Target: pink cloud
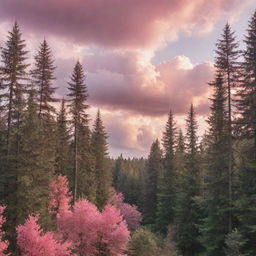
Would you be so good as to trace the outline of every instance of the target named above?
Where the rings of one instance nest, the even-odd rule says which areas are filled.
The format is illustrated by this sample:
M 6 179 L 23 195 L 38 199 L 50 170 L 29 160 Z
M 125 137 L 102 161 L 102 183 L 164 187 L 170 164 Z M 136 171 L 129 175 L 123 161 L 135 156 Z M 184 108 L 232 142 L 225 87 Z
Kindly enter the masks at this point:
M 74 41 L 83 44 L 96 44 L 111 47 L 131 48 L 132 47 L 151 47 L 170 39 L 175 39 L 178 32 L 191 33 L 201 33 L 208 32 L 216 21 L 223 15 L 227 17 L 231 16 L 238 12 L 253 0 L 214 0 L 210 1 L 194 0 L 89 0 L 18 0 L 4 0 L 0 2 L 0 19 L 3 21 L 12 21 L 17 20 L 26 28 L 34 31 L 41 35 L 52 34 L 70 38 Z
M 94 66 L 92 74 L 88 68 L 87 83 L 90 96 L 89 100 L 91 104 L 114 110 L 119 109 L 141 114 L 152 116 L 166 115 L 171 107 L 175 113 L 179 115 L 184 114 L 192 101 L 198 108 L 200 114 L 204 114 L 209 111 L 207 104 L 209 89 L 208 82 L 212 80 L 214 71 L 213 65 L 209 62 L 193 65 L 187 57 L 183 56 L 179 56 L 171 60 L 164 62 L 157 66 L 152 65 L 148 60 L 142 66 L 141 61 L 144 57 L 138 56 L 135 58 L 131 58 L 129 67 L 125 66 L 118 66 L 116 70 L 107 65 L 98 67 Z M 110 56 L 108 56 L 110 64 L 112 62 Z M 88 60 L 86 65 L 91 66 Z M 113 56 L 113 60 L 119 57 Z
M 166 117 L 161 118 L 155 117 L 147 117 L 139 115 L 132 115 L 126 111 L 107 111 L 103 109 L 102 114 L 104 124 L 108 133 L 108 142 L 110 146 L 110 154 L 116 157 L 122 152 L 126 157 L 135 155 L 138 157 L 147 156 L 151 144 L 157 137 L 161 137 L 163 125 L 165 122 Z

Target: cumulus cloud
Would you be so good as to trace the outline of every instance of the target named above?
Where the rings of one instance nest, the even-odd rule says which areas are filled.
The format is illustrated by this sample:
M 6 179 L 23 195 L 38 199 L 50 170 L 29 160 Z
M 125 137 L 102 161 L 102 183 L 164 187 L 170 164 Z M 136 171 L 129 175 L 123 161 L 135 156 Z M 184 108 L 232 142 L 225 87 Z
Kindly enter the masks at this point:
M 102 113 L 104 124 L 108 133 L 108 141 L 111 146 L 110 151 L 111 156 L 119 156 L 121 151 L 126 157 L 131 156 L 143 157 L 147 156 L 152 141 L 159 137 L 160 139 L 162 132 L 164 122 L 165 123 L 167 116 L 161 117 L 151 117 L 139 115 L 130 115 L 130 113 L 126 111 L 109 111 L 103 108 Z
M 197 64 L 192 64 L 189 58 L 185 56 L 179 56 L 154 66 L 150 61 L 150 57 L 144 54 L 140 54 L 132 52 L 115 52 L 110 51 L 87 56 L 82 59 L 86 72 L 86 79 L 89 95 L 89 102 L 93 105 L 112 110 L 125 110 L 131 113 L 141 114 L 151 116 L 160 116 L 166 114 L 171 107 L 177 115 L 183 115 L 192 101 L 198 109 L 199 114 L 205 114 L 208 110 L 208 101 L 209 89 L 208 82 L 212 80 L 214 72 L 214 68 L 212 63 L 208 62 Z M 57 59 L 56 63 L 58 67 L 56 72 L 57 82 L 57 86 L 59 86 L 59 94 L 64 96 L 67 92 L 67 82 L 69 78 L 76 60 L 74 59 Z
M 83 44 L 96 44 L 111 47 L 132 48 L 136 47 L 140 48 L 153 47 L 162 43 L 167 40 L 172 40 L 176 38 L 178 33 L 181 32 L 188 34 L 195 33 L 205 33 L 210 31 L 215 23 L 221 16 L 230 17 L 235 15 L 241 11 L 245 6 L 254 0 L 214 0 L 210 1 L 196 0 L 131 0 L 127 1 L 121 0 L 57 0 L 0 0 L 0 19 L 3 21 L 17 20 L 27 28 L 41 34 L 47 35 L 52 34 L 70 38 L 74 41 Z
M 148 61 L 142 61 L 144 56 L 132 56 L 127 55 L 129 66 L 117 65 L 115 69 L 110 65 L 101 66 L 101 64 L 97 67 L 93 65 L 93 69 L 88 68 L 87 83 L 90 96 L 90 102 L 108 109 L 116 109 L 129 110 L 130 112 L 153 116 L 163 115 L 168 112 L 171 107 L 176 114 L 184 114 L 190 103 L 192 102 L 198 107 L 200 114 L 204 114 L 209 109 L 206 104 L 209 91 L 209 86 L 206 84 L 213 78 L 214 68 L 212 64 L 208 62 L 193 65 L 187 57 L 183 56 L 179 56 L 173 59 L 164 62 L 159 65 L 155 66 Z M 126 63 L 124 56 L 121 56 L 118 62 L 122 60 Z M 91 66 L 89 59 L 84 66 Z M 114 60 L 118 59 L 117 55 L 112 57 Z M 111 63 L 111 57 L 108 55 L 109 62 Z

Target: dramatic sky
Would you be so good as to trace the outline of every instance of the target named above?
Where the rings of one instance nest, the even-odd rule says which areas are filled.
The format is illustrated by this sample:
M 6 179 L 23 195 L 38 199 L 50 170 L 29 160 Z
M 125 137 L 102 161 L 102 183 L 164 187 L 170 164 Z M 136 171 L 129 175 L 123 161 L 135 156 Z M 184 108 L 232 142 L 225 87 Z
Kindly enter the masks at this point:
M 178 126 L 184 130 L 184 122 L 185 116 L 192 101 L 195 106 L 200 126 L 201 135 L 205 127 L 205 123 L 209 110 L 208 104 L 209 88 L 207 84 L 213 77 L 214 70 L 213 65 L 215 44 L 225 25 L 228 21 L 236 32 L 238 40 L 242 41 L 247 25 L 248 20 L 256 7 L 255 0 L 99 0 L 0 0 L 0 45 L 6 40 L 7 33 L 11 28 L 15 20 L 19 23 L 27 43 L 27 47 L 30 51 L 29 56 L 32 60 L 40 42 L 45 38 L 49 43 L 55 58 L 56 67 L 56 82 L 58 97 L 61 97 L 67 93 L 67 84 L 75 62 L 79 59 L 85 67 L 89 97 L 91 124 L 97 109 L 101 109 L 105 126 L 109 136 L 108 140 L 110 155 L 115 157 L 121 153 L 125 156 L 147 156 L 151 144 L 154 139 L 160 138 L 170 109 L 172 109 Z

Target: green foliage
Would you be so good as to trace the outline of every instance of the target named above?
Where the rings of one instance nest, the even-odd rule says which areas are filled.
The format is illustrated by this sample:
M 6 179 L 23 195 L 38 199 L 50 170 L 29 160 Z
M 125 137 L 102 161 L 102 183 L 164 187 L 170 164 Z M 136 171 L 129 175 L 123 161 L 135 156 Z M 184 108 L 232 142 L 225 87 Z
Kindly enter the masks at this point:
M 128 254 L 130 256 L 154 256 L 158 255 L 158 251 L 157 240 L 154 234 L 149 230 L 145 228 L 140 228 L 133 233 L 131 239 L 129 243 L 129 247 Z
M 186 161 L 185 163 L 185 139 L 182 133 L 182 130 L 180 130 L 178 135 L 176 148 L 175 149 L 175 165 L 177 172 L 179 187 L 181 184 L 181 178 L 184 173 Z
M 198 146 L 197 131 L 197 125 L 195 112 L 192 104 L 187 118 L 186 151 L 186 158 L 185 169 L 182 176 L 181 188 L 178 194 L 177 203 L 175 210 L 175 222 L 177 227 L 176 240 L 178 249 L 182 255 L 187 256 L 194 256 L 198 255 L 201 249 L 201 246 L 198 240 L 200 233 L 198 226 L 199 226 L 202 215 L 200 208 L 196 200 L 200 195 L 200 179 Z
M 226 98 L 221 75 L 218 74 L 215 81 L 212 85 L 214 90 L 214 94 L 212 99 L 211 114 L 208 121 L 210 127 L 208 137 L 207 162 L 205 184 L 205 196 L 204 201 L 206 217 L 205 217 L 201 226 L 202 237 L 201 238 L 201 242 L 205 249 L 202 255 L 206 255 L 213 256 L 217 255 L 221 256 L 224 255 L 225 236 L 228 232 L 229 229 L 228 224 L 229 220 L 228 181 L 228 144 L 227 115 L 225 109 Z
M 234 229 L 233 231 L 226 236 L 225 242 L 227 247 L 226 251 L 226 255 L 229 256 L 244 256 L 246 255 L 241 253 L 241 248 L 245 245 L 246 241 L 245 240 L 241 234 L 237 229 Z
M 253 157 L 256 158 L 256 105 L 256 10 L 251 19 L 247 30 L 247 34 L 244 41 L 246 46 L 246 48 L 243 54 L 244 60 L 242 64 L 242 68 L 243 72 L 241 81 L 242 80 L 238 93 L 237 107 L 242 117 L 238 119 L 237 124 L 239 129 L 239 133 L 245 137 L 253 140 Z
M 241 146 L 242 145 L 239 156 L 239 198 L 236 203 L 238 210 L 238 214 L 237 215 L 241 225 L 239 229 L 246 240 L 247 241 L 242 251 L 249 254 L 247 255 L 255 255 L 256 253 L 255 243 L 256 239 L 256 227 L 255 225 L 256 221 L 255 217 L 256 210 L 255 206 L 256 202 L 256 129 L 256 54 L 256 10 L 250 20 L 244 42 L 246 47 L 243 53 L 244 60 L 242 66 L 243 71 L 241 85 L 238 92 L 239 100 L 238 98 L 237 106 L 241 117 L 237 121 L 238 135 L 240 135 Z
M 175 144 L 175 138 L 176 130 L 175 123 L 173 119 L 173 115 L 171 111 L 170 111 L 164 133 L 163 134 L 163 139 L 164 155 L 163 164 L 164 168 L 161 174 L 159 179 L 157 201 L 158 199 L 157 209 L 156 228 L 165 235 L 167 232 L 167 228 L 170 223 L 173 223 L 174 217 L 174 211 L 176 200 L 176 193 L 177 177 L 176 173 L 174 156 Z
M 158 181 L 160 176 L 162 172 L 162 154 L 158 140 L 154 141 L 151 147 L 150 152 L 148 159 L 146 172 L 145 193 L 144 215 L 144 223 L 149 224 L 154 224 L 155 222 L 156 217 L 157 201 L 157 192 Z
M 69 178 L 70 181 L 72 176 L 71 173 L 71 160 L 70 135 L 69 130 L 67 124 L 67 122 L 68 124 L 64 97 L 61 103 L 61 107 L 59 112 L 58 114 L 56 126 L 56 145 L 55 166 L 55 173 L 64 175 Z
M 142 158 L 138 159 L 134 158 L 123 159 L 122 155 L 115 160 L 115 164 L 113 170 L 112 169 L 113 175 L 113 185 L 116 190 L 123 193 L 126 202 L 130 204 L 134 204 L 138 206 L 141 212 L 143 211 L 145 202 L 145 187 L 146 181 L 145 183 L 146 175 L 146 160 Z
M 92 201 L 96 200 L 95 199 L 95 189 L 94 166 L 95 164 L 91 146 L 91 133 L 89 127 L 88 117 L 87 110 L 88 107 L 87 102 L 87 88 L 85 82 L 85 77 L 82 65 L 78 61 L 74 68 L 71 78 L 71 82 L 69 82 L 69 92 L 70 102 L 69 106 L 70 108 L 72 136 L 73 140 L 72 142 L 73 160 L 73 172 L 71 185 L 73 188 L 74 201 L 77 197 L 86 197 Z
M 18 183 L 17 197 L 18 201 L 16 206 L 19 210 L 16 218 L 18 223 L 19 224 L 23 223 L 25 219 L 31 212 L 40 214 L 42 226 L 49 228 L 50 221 L 48 213 L 48 198 L 49 184 L 54 174 L 53 162 L 54 158 L 52 156 L 52 159 L 48 157 L 48 148 L 47 139 L 43 131 L 43 127 L 38 115 L 33 92 L 31 92 L 29 98 L 28 107 L 24 115 L 24 121 L 21 130 L 21 144 L 20 148 L 17 185 Z
M 255 227 L 256 219 L 256 214 L 255 216 L 256 208 L 256 177 L 255 173 L 256 169 L 256 161 L 249 156 L 252 151 L 250 146 L 249 151 L 245 156 L 240 165 L 240 169 L 241 171 L 240 176 L 240 180 L 239 199 L 236 203 L 237 210 L 237 216 L 241 224 L 240 230 L 243 236 L 246 240 L 246 243 L 242 251 L 250 255 L 254 255 L 256 252 L 255 244 L 256 236 L 256 225 Z
M 48 44 L 45 39 L 40 45 L 39 49 L 35 58 L 35 68 L 31 72 L 33 83 L 33 87 L 35 87 L 37 91 L 36 98 L 36 102 L 38 105 L 38 112 L 40 119 L 48 118 L 54 114 L 56 109 L 50 104 L 56 102 L 54 95 L 56 89 L 52 85 L 55 79 L 53 74 L 55 69 L 54 63 L 51 51 Z
M 24 94 L 26 90 L 27 74 L 27 70 L 28 64 L 26 63 L 27 57 L 26 45 L 24 40 L 22 38 L 22 34 L 16 21 L 12 29 L 8 34 L 8 37 L 3 47 L 1 47 L 1 65 L 0 69 L 1 77 L 1 93 L 0 97 L 1 101 L 1 117 L 4 122 L 2 136 L 4 136 L 3 145 L 1 146 L 2 152 L 2 157 L 3 165 L 1 165 L 1 181 L 3 190 L 3 194 L 0 196 L 1 200 L 7 205 L 6 214 L 8 218 L 6 225 L 10 227 L 7 233 L 11 238 L 11 246 L 14 247 L 15 236 L 14 238 L 15 226 L 17 223 L 16 216 L 18 212 L 17 205 L 18 201 L 17 196 L 18 166 L 19 162 L 18 162 L 20 150 L 22 117 L 25 105 Z
M 94 128 L 92 134 L 91 142 L 92 146 L 92 153 L 95 159 L 95 166 L 96 188 L 96 205 L 101 209 L 103 208 L 107 201 L 109 197 L 111 180 L 111 174 L 110 170 L 107 165 L 107 154 L 108 156 L 107 147 L 107 141 L 106 143 L 107 136 L 100 114 L 99 110 L 94 124 Z
M 177 228 L 169 226 L 167 235 L 163 242 L 164 242 L 159 254 L 161 256 L 176 256 L 178 255 L 177 252 L 175 240 L 175 229 Z

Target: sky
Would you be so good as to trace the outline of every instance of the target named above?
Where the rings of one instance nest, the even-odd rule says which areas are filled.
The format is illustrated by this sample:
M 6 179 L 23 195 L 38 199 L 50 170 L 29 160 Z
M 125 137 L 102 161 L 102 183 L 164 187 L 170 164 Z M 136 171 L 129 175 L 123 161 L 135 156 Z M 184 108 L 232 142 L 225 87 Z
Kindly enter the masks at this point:
M 208 84 L 214 77 L 214 53 L 215 45 L 226 23 L 230 23 L 242 47 L 248 21 L 256 8 L 256 0 L 113 0 L 0 0 L 0 45 L 5 42 L 7 35 L 15 21 L 19 23 L 29 51 L 29 58 L 32 63 L 40 42 L 46 39 L 51 47 L 57 68 L 55 73 L 56 79 L 57 97 L 61 98 L 67 94 L 67 83 L 70 79 L 73 67 L 78 59 L 83 64 L 86 74 L 86 80 L 89 96 L 88 101 L 90 105 L 89 113 L 91 125 L 99 108 L 108 134 L 109 153 L 111 157 L 116 157 L 122 153 L 124 157 L 144 157 L 148 155 L 151 143 L 156 139 L 161 139 L 168 114 L 171 108 L 175 117 L 177 128 L 184 130 L 186 114 L 191 103 L 195 105 L 199 126 L 199 136 L 206 130 L 206 120 L 209 113 L 209 98 L 211 93 Z

